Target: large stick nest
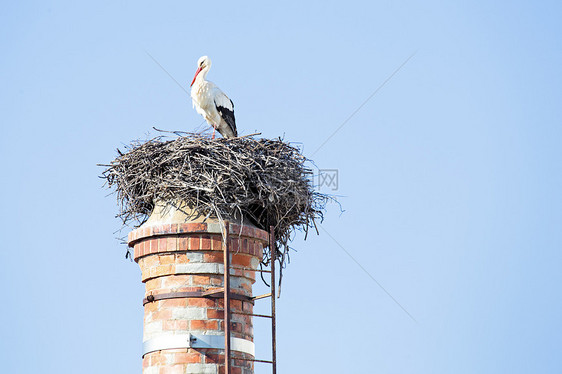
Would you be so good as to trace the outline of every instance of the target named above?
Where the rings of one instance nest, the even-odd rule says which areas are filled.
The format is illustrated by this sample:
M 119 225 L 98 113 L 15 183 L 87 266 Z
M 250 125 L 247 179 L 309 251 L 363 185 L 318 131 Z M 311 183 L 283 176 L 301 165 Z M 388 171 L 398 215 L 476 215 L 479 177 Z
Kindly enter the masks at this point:
M 225 217 L 244 217 L 260 228 L 269 231 L 269 226 L 274 226 L 280 262 L 283 266 L 287 258 L 291 236 L 296 228 L 307 233 L 315 224 L 315 220 L 323 218 L 323 212 L 329 196 L 314 191 L 312 181 L 313 171 L 306 166 L 307 160 L 296 148 L 279 139 L 274 140 L 245 137 L 226 139 L 211 139 L 198 134 L 189 134 L 170 141 L 161 136 L 142 143 L 138 141 L 127 147 L 125 153 L 118 150 L 119 156 L 107 166 L 102 175 L 109 187 L 115 189 L 120 209 L 119 216 L 125 225 L 139 226 L 148 219 L 157 201 L 171 201 L 184 203 L 205 217 L 215 217 L 221 220 Z M 268 249 L 264 255 L 264 263 L 269 263 L 270 253 Z

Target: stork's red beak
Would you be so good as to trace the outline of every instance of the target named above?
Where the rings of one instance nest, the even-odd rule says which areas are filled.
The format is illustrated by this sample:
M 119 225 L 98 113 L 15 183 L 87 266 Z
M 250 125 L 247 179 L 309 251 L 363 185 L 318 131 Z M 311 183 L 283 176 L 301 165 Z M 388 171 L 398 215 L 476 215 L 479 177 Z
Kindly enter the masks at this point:
M 194 84 L 194 83 L 198 74 L 199 74 L 202 69 L 202 67 L 199 67 L 196 72 L 192 82 L 191 83 L 190 87 L 191 86 Z

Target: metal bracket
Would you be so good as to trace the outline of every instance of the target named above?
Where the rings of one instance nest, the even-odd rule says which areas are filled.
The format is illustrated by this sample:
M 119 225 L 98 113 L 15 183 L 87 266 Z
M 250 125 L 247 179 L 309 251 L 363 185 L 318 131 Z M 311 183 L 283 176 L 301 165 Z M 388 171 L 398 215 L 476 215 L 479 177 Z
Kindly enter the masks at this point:
M 225 344 L 224 335 L 204 335 L 206 334 L 195 335 L 191 333 L 186 334 L 166 335 L 158 336 L 143 342 L 143 356 L 151 352 L 170 349 L 185 349 L 189 348 L 200 349 L 225 349 Z M 248 340 L 234 337 L 231 337 L 231 345 L 233 350 L 255 356 L 255 346 L 253 342 Z
M 168 299 L 181 298 L 222 298 L 224 294 L 224 288 L 220 288 L 207 291 L 203 292 L 199 291 L 185 292 L 176 292 L 156 294 L 152 294 L 143 299 L 143 306 L 149 303 L 156 301 Z M 253 304 L 254 298 L 248 296 L 230 292 L 230 298 L 233 299 L 250 302 Z

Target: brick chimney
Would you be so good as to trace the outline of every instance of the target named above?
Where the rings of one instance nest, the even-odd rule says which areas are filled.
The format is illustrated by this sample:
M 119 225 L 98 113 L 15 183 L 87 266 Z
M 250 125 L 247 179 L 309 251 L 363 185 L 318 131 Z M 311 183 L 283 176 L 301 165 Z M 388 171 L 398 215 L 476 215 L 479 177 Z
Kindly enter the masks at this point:
M 225 326 L 224 321 L 224 294 L 220 288 L 224 286 L 223 235 L 224 226 L 215 220 L 202 221 L 201 217 L 194 219 L 189 209 L 179 209 L 170 205 L 158 205 L 147 222 L 129 234 L 128 241 L 130 247 L 134 247 L 134 258 L 141 268 L 143 282 L 147 286 L 144 301 L 143 374 L 224 373 Z M 231 222 L 229 229 L 230 277 L 231 298 L 230 302 L 231 318 L 231 374 L 253 374 L 253 362 L 238 359 L 254 359 L 254 350 L 252 316 L 247 314 L 253 313 L 252 286 L 255 281 L 255 272 L 262 258 L 263 247 L 268 244 L 268 233 L 247 223 L 240 225 Z

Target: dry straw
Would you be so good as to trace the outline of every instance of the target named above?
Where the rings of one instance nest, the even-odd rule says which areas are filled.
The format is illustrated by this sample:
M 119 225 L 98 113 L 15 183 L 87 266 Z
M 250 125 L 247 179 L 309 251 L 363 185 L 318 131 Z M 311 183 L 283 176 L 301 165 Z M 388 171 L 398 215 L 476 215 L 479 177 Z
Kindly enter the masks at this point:
M 280 263 L 284 266 L 288 258 L 289 243 L 294 230 L 303 230 L 306 234 L 315 224 L 315 220 L 322 219 L 325 206 L 331 197 L 313 190 L 312 171 L 307 165 L 307 160 L 297 148 L 281 140 L 257 139 L 250 136 L 227 139 L 211 139 L 199 134 L 187 134 L 172 140 L 162 136 L 143 142 L 138 141 L 127 147 L 126 152 L 118 150 L 119 156 L 107 166 L 102 175 L 109 188 L 114 188 L 120 208 L 119 216 L 125 225 L 141 225 L 150 216 L 156 201 L 171 201 L 184 203 L 203 216 L 222 219 L 242 216 L 260 228 L 266 230 L 274 225 Z M 268 265 L 270 256 L 269 249 L 265 249 L 264 264 Z

